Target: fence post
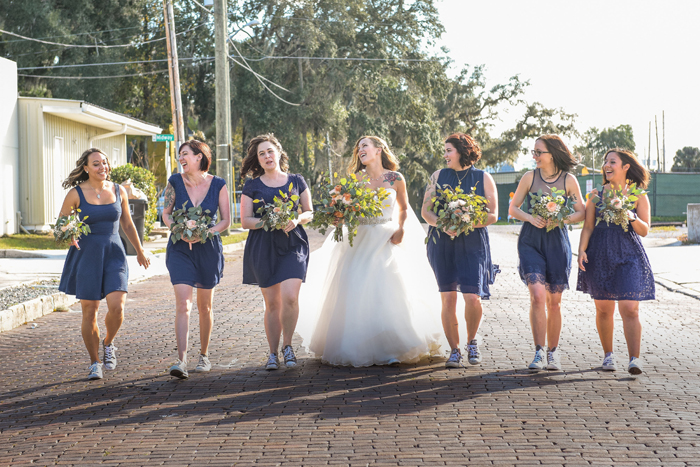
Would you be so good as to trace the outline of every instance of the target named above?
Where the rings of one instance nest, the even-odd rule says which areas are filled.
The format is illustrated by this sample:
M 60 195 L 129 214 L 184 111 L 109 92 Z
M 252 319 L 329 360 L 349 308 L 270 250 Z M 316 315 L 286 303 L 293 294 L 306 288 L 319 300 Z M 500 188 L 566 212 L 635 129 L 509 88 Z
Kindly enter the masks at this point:
M 687 216 L 688 236 L 688 240 L 692 242 L 700 243 L 700 203 L 688 203 L 687 206 Z

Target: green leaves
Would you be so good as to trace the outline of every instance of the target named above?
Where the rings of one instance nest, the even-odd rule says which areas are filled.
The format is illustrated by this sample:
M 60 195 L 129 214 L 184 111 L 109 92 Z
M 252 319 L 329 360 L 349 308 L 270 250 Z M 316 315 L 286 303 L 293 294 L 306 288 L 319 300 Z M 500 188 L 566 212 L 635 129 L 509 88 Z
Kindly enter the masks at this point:
M 467 195 L 460 187 L 452 188 L 449 184 L 437 187 L 437 196 L 433 198 L 433 203 L 430 210 L 438 216 L 435 231 L 439 237 L 441 231 L 458 233 L 452 239 L 462 234 L 468 235 L 478 225 L 485 224 L 488 213 L 488 200 L 484 197 L 476 194 L 476 185 Z
M 541 189 L 536 193 L 530 193 L 530 207 L 529 212 L 534 215 L 543 218 L 547 223 L 547 233 L 557 227 L 564 228 L 564 221 L 575 212 L 573 199 L 567 196 L 565 190 L 561 190 L 554 187 L 548 187 L 552 193 L 543 193 Z
M 632 184 L 627 186 L 616 189 L 612 186 L 604 190 L 602 186 L 598 189 L 599 194 L 602 195 L 602 201 L 599 195 L 594 198 L 597 209 L 596 226 L 600 221 L 605 221 L 608 225 L 611 223 L 621 226 L 624 231 L 628 233 L 629 225 L 629 217 L 628 212 L 634 209 L 638 199 L 647 193 L 643 189 L 637 188 L 636 184 Z
M 171 233 L 170 237 L 173 243 L 184 239 L 189 240 L 197 240 L 201 243 L 205 243 L 209 239 L 219 234 L 217 232 L 211 232 L 208 225 L 212 222 L 212 218 L 208 216 L 209 210 L 203 211 L 201 206 L 187 208 L 188 201 L 184 201 L 181 209 L 175 210 L 172 213 L 173 222 L 170 227 Z

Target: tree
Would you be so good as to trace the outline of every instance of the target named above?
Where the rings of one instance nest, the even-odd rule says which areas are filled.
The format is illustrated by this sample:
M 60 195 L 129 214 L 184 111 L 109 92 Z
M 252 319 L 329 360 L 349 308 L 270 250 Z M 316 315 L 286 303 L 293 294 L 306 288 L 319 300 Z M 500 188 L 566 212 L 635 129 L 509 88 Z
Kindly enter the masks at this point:
M 677 151 L 674 159 L 674 163 L 671 169 L 672 172 L 700 172 L 700 149 L 696 147 L 685 147 Z
M 600 131 L 596 128 L 592 127 L 583 134 L 583 144 L 574 148 L 574 152 L 581 157 L 581 163 L 587 167 L 597 169 L 601 167 L 605 153 L 610 149 L 616 148 L 627 149 L 634 152 L 636 146 L 634 141 L 632 127 L 629 125 L 620 125 L 616 127 L 607 128 Z

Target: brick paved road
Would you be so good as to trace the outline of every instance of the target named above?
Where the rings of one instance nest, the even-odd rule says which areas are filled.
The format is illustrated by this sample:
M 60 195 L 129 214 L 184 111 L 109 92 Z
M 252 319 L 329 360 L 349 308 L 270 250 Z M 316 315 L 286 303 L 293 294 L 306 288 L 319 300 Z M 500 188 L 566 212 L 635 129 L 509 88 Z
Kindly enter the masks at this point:
M 565 325 L 562 344 L 565 372 L 532 374 L 523 369 L 532 357 L 527 309 L 528 297 L 515 272 L 515 234 L 492 234 L 494 257 L 504 271 L 497 280 L 492 300 L 487 304 L 482 331 L 485 358 L 481 366 L 447 371 L 441 359 L 393 368 L 348 369 L 327 367 L 300 352 L 300 368 L 269 373 L 261 369 L 266 349 L 262 318 L 262 300 L 257 288 L 240 285 L 241 254 L 227 255 L 226 275 L 215 297 L 216 324 L 211 351 L 214 371 L 182 381 L 170 378 L 166 371 L 175 356 L 171 286 L 164 276 L 131 287 L 126 322 L 117 341 L 120 368 L 100 381 L 86 382 L 86 354 L 79 333 L 80 313 L 55 313 L 39 320 L 36 330 L 25 326 L 0 335 L 0 465 L 40 464 L 177 465 L 503 465 L 700 465 L 700 367 L 694 354 L 700 342 L 699 301 L 659 289 L 657 301 L 643 304 L 645 376 L 635 380 L 622 371 L 613 374 L 600 372 L 601 352 L 595 331 L 593 303 L 578 292 L 565 294 Z M 195 360 L 198 338 L 197 317 L 193 312 L 194 337 L 189 359 Z M 615 349 L 626 359 L 621 327 Z

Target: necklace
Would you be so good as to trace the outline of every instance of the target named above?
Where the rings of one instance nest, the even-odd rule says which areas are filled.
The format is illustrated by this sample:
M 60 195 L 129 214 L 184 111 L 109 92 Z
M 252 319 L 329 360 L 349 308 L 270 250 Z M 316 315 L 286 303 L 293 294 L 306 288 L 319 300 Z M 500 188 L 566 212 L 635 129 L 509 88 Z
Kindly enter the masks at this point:
M 383 180 L 387 172 L 382 172 L 378 178 L 369 178 L 369 181 L 378 181 Z M 367 173 L 366 170 L 365 173 Z M 367 174 L 368 176 L 370 175 L 368 174 Z
M 542 170 L 541 168 L 540 171 L 540 175 L 542 176 L 543 180 L 550 180 L 554 178 L 558 178 L 561 172 L 561 170 L 557 170 L 553 175 L 549 176 L 543 175 Z
M 460 178 L 458 174 L 457 177 L 460 185 L 466 176 L 469 172 L 472 167 L 473 166 L 469 166 L 466 170 L 463 176 Z M 457 171 L 454 172 L 457 174 Z
M 104 185 L 102 188 L 99 192 L 98 194 L 97 190 L 94 187 L 90 186 L 90 188 L 94 190 L 96 194 L 98 200 L 99 199 L 101 198 L 101 194 L 104 190 Z

